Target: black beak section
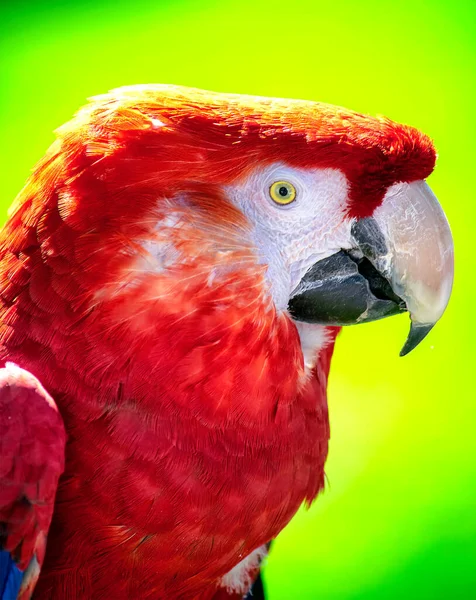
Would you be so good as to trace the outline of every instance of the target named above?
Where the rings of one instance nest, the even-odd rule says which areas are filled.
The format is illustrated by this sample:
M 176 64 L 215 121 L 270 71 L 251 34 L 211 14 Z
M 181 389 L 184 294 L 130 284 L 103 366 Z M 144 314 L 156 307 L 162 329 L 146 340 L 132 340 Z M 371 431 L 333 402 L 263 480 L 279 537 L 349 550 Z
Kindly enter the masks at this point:
M 330 325 L 347 325 L 367 322 L 404 312 L 406 308 L 404 301 L 394 293 L 389 283 L 373 266 L 367 258 L 356 253 L 343 250 L 316 263 L 306 274 L 292 294 L 288 308 L 291 315 L 295 320 Z
M 435 324 L 423 325 L 415 325 L 412 323 L 408 337 L 401 351 L 400 352 L 400 356 L 404 356 L 411 352 L 427 335 L 431 330 Z

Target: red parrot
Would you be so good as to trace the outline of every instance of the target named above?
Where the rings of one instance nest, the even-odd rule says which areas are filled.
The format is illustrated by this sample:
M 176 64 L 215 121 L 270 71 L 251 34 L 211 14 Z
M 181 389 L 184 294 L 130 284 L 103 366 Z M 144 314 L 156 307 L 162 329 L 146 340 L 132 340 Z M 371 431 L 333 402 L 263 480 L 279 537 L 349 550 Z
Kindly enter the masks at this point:
M 314 102 L 221 94 L 174 86 L 152 85 L 122 88 L 96 98 L 67 123 L 18 196 L 0 238 L 0 390 L 0 600 L 179 599 L 243 598 L 249 591 L 267 548 L 303 503 L 311 504 L 323 487 L 329 435 L 326 385 L 335 338 L 341 325 L 370 321 L 408 310 L 413 324 L 402 354 L 415 347 L 444 312 L 452 288 L 453 266 L 452 236 L 442 210 L 425 181 L 434 168 L 435 150 L 429 138 L 411 127 Z

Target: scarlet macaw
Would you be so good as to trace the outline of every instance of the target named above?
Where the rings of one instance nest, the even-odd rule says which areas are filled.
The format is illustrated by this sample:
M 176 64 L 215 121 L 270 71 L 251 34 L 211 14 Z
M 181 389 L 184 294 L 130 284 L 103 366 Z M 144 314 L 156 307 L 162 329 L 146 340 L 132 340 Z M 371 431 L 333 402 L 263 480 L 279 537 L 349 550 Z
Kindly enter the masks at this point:
M 96 98 L 58 131 L 58 137 L 21 192 L 1 235 L 0 272 L 1 322 L 0 441 L 1 600 L 28 599 L 35 587 L 35 600 L 243 598 L 249 591 L 269 542 L 278 535 L 303 502 L 309 505 L 323 488 L 329 433 L 326 384 L 335 338 L 341 325 L 370 321 L 408 310 L 413 324 L 403 354 L 413 349 L 441 316 L 449 299 L 453 273 L 452 237 L 444 215 L 425 180 L 434 168 L 435 150 L 430 139 L 413 128 L 320 103 L 213 93 L 173 86 L 153 85 L 123 88 Z

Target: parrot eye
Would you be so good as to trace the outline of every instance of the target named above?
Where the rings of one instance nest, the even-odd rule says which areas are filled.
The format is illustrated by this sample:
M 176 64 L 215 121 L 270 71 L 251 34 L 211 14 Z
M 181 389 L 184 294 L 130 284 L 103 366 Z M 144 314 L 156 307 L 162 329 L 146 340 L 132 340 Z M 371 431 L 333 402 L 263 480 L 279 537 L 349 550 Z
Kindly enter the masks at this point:
M 280 205 L 287 205 L 294 201 L 296 197 L 296 190 L 294 186 L 290 183 L 286 181 L 277 181 L 271 185 L 269 190 L 272 200 L 276 203 Z

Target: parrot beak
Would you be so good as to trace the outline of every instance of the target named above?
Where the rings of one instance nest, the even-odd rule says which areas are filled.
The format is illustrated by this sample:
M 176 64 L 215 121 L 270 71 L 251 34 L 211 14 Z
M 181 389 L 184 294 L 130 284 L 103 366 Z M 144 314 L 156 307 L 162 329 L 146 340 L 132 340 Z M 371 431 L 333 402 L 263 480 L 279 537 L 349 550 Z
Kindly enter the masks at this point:
M 448 222 L 440 205 L 426 182 L 417 181 L 410 183 L 400 183 L 390 187 L 382 203 L 371 217 L 358 220 L 352 223 L 350 247 L 319 261 L 310 268 L 291 295 L 288 309 L 294 320 L 338 326 L 368 322 L 406 311 L 410 313 L 411 325 L 409 336 L 399 355 L 406 355 L 420 343 L 443 314 L 450 297 L 454 274 L 453 241 Z

